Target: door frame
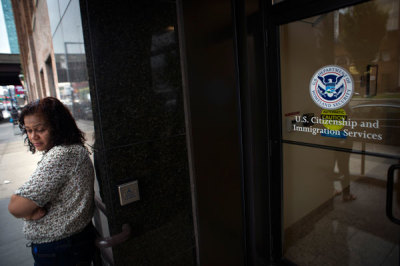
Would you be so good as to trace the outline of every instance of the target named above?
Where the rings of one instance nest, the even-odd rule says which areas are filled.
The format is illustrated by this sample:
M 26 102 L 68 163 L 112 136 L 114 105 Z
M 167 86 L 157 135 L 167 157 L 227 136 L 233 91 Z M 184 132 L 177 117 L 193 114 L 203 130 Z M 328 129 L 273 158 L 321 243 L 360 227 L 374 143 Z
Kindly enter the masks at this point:
M 267 69 L 266 73 L 267 91 L 267 126 L 268 130 L 267 134 L 268 138 L 268 163 L 271 167 L 268 173 L 269 186 L 268 190 L 269 194 L 270 232 L 269 240 L 270 246 L 270 258 L 273 263 L 279 265 L 293 265 L 293 263 L 283 258 L 283 229 L 282 224 L 283 218 L 283 152 L 281 112 L 281 86 L 280 79 L 281 75 L 280 66 L 280 51 L 279 26 L 302 19 L 333 11 L 342 8 L 365 2 L 367 0 L 338 0 L 334 1 L 326 0 L 287 0 L 280 3 L 274 4 L 268 3 L 265 7 L 265 20 L 264 22 L 266 34 L 266 63 Z

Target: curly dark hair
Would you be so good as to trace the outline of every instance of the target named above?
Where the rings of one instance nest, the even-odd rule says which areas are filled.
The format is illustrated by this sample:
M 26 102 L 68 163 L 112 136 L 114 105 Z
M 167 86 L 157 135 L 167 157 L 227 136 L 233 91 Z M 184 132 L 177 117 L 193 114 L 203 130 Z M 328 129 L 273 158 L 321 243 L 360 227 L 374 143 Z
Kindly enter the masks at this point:
M 26 135 L 24 142 L 29 146 L 29 150 L 33 153 L 37 152 L 34 146 L 30 141 L 28 137 L 24 122 L 24 118 L 29 115 L 39 114 L 43 116 L 49 125 L 50 129 L 50 134 L 51 148 L 58 145 L 66 145 L 79 144 L 84 146 L 85 140 L 84 134 L 77 126 L 75 120 L 66 106 L 56 98 L 52 97 L 47 97 L 31 102 L 22 109 L 19 119 L 19 126 L 22 132 L 22 133 Z

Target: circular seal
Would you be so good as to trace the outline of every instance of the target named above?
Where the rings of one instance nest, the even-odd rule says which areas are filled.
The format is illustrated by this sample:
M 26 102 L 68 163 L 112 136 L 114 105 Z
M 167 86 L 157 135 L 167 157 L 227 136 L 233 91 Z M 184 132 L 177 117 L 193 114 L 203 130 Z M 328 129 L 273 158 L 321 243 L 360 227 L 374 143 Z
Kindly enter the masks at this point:
M 330 110 L 338 109 L 346 105 L 350 100 L 353 94 L 354 88 L 354 84 L 353 79 L 349 72 L 343 68 L 338 66 L 333 65 L 329 65 L 321 68 L 312 76 L 310 83 L 310 95 L 313 100 L 316 104 L 322 108 Z
M 346 113 L 344 109 L 331 110 L 327 110 L 323 109 L 321 113 L 321 118 L 323 119 L 323 123 L 324 127 L 330 130 L 339 130 L 343 128 L 347 119 L 347 117 Z

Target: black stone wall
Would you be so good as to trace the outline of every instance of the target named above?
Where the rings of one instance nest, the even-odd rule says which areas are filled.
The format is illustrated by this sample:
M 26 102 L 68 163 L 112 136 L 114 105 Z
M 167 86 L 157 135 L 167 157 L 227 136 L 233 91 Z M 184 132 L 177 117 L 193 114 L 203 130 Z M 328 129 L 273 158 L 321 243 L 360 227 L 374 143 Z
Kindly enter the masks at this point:
M 132 237 L 125 243 L 113 248 L 115 265 L 195 265 L 195 245 L 190 182 L 184 118 L 182 87 L 177 28 L 176 4 L 171 1 L 113 1 L 81 0 L 81 9 L 95 128 L 95 164 L 102 197 L 108 209 L 110 234 L 120 233 L 122 224 L 129 223 L 132 228 Z M 117 185 L 138 180 L 141 200 L 124 206 L 120 206 Z

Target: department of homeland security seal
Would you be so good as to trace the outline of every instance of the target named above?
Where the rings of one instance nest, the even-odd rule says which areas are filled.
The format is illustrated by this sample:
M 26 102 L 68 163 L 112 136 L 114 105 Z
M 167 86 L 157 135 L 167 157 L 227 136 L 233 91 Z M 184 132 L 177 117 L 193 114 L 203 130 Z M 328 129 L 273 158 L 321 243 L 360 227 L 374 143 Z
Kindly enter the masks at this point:
M 351 75 L 346 70 L 341 67 L 333 65 L 329 65 L 321 68 L 312 76 L 310 83 L 310 93 L 311 97 L 316 104 L 322 108 L 330 110 L 333 110 L 341 108 L 349 102 L 352 96 L 354 89 L 354 83 Z

